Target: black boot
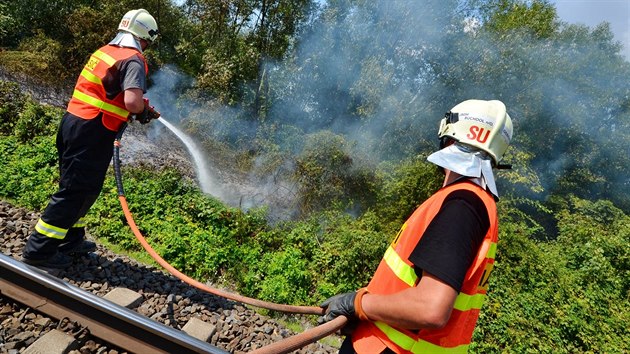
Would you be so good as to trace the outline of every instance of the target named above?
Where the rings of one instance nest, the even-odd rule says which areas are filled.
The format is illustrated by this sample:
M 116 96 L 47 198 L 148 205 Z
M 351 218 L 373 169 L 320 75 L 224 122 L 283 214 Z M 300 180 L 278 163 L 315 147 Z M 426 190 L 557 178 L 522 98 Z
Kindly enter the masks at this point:
M 61 269 L 69 267 L 72 264 L 73 260 L 72 258 L 62 253 L 58 252 L 53 255 L 53 256 L 46 258 L 39 259 L 35 258 L 28 258 L 23 255 L 22 257 L 22 261 L 27 264 L 39 267 Z

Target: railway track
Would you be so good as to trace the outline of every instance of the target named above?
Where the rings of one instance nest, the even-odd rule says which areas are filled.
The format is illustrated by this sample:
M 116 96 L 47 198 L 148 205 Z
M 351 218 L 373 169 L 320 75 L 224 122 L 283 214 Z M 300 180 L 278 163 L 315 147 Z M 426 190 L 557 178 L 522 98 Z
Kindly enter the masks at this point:
M 56 319 L 61 320 L 65 318 L 78 323 L 92 335 L 132 353 L 198 353 L 223 354 L 228 352 L 174 329 L 153 321 L 126 308 L 103 299 L 86 291 L 71 285 L 36 268 L 28 266 L 0 253 L 0 272 L 3 276 L 0 280 L 0 293 Z
M 47 333 L 59 328 L 78 338 L 79 346 L 69 354 L 95 353 L 99 354 L 148 353 L 159 352 L 154 350 L 126 350 L 128 344 L 110 342 L 99 334 L 92 324 L 81 324 L 77 318 L 66 315 L 79 300 L 74 300 L 56 315 L 44 315 L 42 309 L 54 301 L 48 299 L 45 306 L 37 297 L 50 290 L 48 286 L 27 292 L 24 296 L 34 298 L 23 300 L 11 300 L 9 293 L 15 292 L 13 283 L 23 284 L 33 278 L 45 277 L 60 287 L 72 289 L 80 299 L 84 296 L 98 298 L 97 302 L 104 302 L 107 316 L 123 316 L 119 313 L 110 314 L 113 308 L 119 308 L 102 299 L 113 291 L 122 288 L 135 293 L 139 299 L 137 304 L 124 309 L 123 313 L 133 313 L 151 330 L 150 324 L 160 328 L 168 328 L 165 333 L 182 332 L 193 319 L 213 329 L 202 342 L 218 349 L 212 349 L 236 354 L 247 353 L 280 341 L 296 334 L 281 324 L 285 321 L 300 321 L 302 327 L 307 329 L 315 325 L 308 322 L 311 317 L 283 315 L 271 318 L 241 304 L 201 291 L 154 267 L 142 264 L 124 255 L 119 255 L 99 244 L 95 252 L 77 259 L 66 269 L 46 273 L 17 261 L 26 240 L 39 215 L 24 209 L 15 207 L 4 201 L 0 201 L 0 254 L 4 254 L 0 274 L 0 354 L 15 354 L 20 353 Z M 339 350 L 332 343 L 340 340 L 334 336 L 322 341 L 310 344 L 293 352 L 297 354 L 324 354 L 335 353 Z M 9 280 L 10 268 L 16 268 L 22 273 L 33 270 L 36 275 L 11 275 L 16 280 Z M 194 352 L 194 348 L 190 350 L 166 350 L 172 353 Z M 125 329 L 120 336 L 131 333 L 127 328 L 128 324 L 121 324 Z M 155 340 L 147 344 L 163 348 Z M 209 354 L 211 349 L 204 349 Z

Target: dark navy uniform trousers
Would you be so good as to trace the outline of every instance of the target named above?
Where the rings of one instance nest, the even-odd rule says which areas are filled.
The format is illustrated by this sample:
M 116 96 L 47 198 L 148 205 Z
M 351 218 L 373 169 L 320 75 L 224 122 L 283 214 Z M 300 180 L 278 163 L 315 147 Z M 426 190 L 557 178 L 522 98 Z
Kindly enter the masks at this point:
M 60 177 L 58 190 L 52 196 L 39 221 L 63 230 L 68 230 L 65 236 L 50 237 L 35 230 L 30 236 L 24 249 L 24 257 L 34 259 L 45 259 L 55 254 L 58 247 L 64 247 L 82 242 L 85 235 L 84 225 L 76 223 L 84 217 L 96 200 L 101 191 L 104 181 L 113 153 L 113 143 L 117 133 L 103 127 L 101 113 L 93 119 L 83 119 L 66 112 L 63 117 L 59 127 L 56 139 L 56 145 L 58 152 Z

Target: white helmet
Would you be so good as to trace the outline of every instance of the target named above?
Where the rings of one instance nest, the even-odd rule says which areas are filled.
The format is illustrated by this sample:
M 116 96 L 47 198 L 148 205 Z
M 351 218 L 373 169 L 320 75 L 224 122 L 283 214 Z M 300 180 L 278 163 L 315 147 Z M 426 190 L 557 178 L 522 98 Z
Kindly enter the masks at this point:
M 440 139 L 452 138 L 460 143 L 475 147 L 488 153 L 492 158 L 494 164 L 496 167 L 507 149 L 512 138 L 513 130 L 512 120 L 506 111 L 506 107 L 503 102 L 496 100 L 484 101 L 486 100 L 466 100 L 453 107 L 449 113 L 448 111 L 441 122 L 438 134 Z
M 138 9 L 129 11 L 124 15 L 118 27 L 118 30 L 130 33 L 139 38 L 152 42 L 156 39 L 159 33 L 156 20 L 149 13 L 149 12 L 143 9 Z

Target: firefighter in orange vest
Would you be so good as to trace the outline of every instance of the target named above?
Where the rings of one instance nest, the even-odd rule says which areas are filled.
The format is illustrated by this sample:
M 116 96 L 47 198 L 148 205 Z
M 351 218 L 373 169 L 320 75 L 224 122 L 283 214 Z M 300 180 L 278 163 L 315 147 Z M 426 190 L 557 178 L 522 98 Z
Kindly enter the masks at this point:
M 96 200 L 102 188 L 107 170 L 113 154 L 113 143 L 119 129 L 131 118 L 144 124 L 160 116 L 143 96 L 146 91 L 148 67 L 142 52 L 158 37 L 158 27 L 154 18 L 144 8 L 126 12 L 118 27 L 119 32 L 113 40 L 93 53 L 79 75 L 73 94 L 58 130 L 56 144 L 59 156 L 60 177 L 58 190 L 52 197 L 27 241 L 22 258 L 25 263 L 50 268 L 64 268 L 72 264 L 73 257 L 96 250 L 96 244 L 85 239 L 85 226 L 83 218 Z
M 504 104 L 496 100 L 467 100 L 453 107 L 442 120 L 439 128 L 440 150 L 430 155 L 428 160 L 442 168 L 445 173 L 444 186 L 427 200 L 410 216 L 386 251 L 373 277 L 367 286 L 357 291 L 333 296 L 320 305 L 325 309 L 324 322 L 341 315 L 348 317 L 351 329 L 339 353 L 466 353 L 488 288 L 488 278 L 493 267 L 498 237 L 498 225 L 496 205 L 498 194 L 492 169 L 506 166 L 498 165 L 512 138 L 513 126 Z

